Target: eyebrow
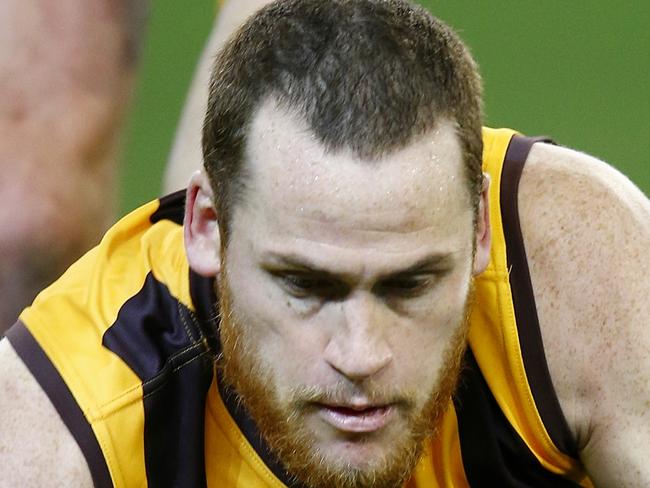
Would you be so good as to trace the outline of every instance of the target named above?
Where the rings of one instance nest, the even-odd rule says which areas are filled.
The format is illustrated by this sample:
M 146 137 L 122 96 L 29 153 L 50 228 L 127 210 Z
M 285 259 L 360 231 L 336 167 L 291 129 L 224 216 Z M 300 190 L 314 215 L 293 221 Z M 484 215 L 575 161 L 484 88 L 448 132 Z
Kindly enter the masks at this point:
M 266 267 L 272 269 L 278 266 L 285 266 L 300 271 L 312 273 L 316 275 L 336 279 L 340 279 L 350 275 L 347 273 L 338 273 L 322 268 L 307 258 L 296 254 L 279 254 L 271 252 L 265 257 L 264 262 L 269 263 Z M 406 276 L 413 275 L 438 268 L 448 268 L 454 261 L 454 252 L 444 252 L 427 255 L 405 268 L 380 274 L 379 280 L 401 276 Z
M 438 253 L 426 256 L 422 258 L 406 268 L 401 270 L 389 273 L 383 277 L 406 275 L 412 275 L 423 272 L 442 267 L 448 267 L 452 264 L 454 260 L 453 258 L 455 253 L 451 252 L 446 253 Z

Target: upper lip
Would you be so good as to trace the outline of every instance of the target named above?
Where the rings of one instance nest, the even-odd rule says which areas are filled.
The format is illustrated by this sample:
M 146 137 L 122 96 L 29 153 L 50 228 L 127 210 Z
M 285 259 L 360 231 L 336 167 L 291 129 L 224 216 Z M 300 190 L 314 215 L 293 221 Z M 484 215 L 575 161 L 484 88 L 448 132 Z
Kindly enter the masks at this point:
M 321 405 L 328 408 L 342 408 L 351 410 L 356 411 L 362 411 L 372 409 L 383 408 L 388 406 L 388 404 L 384 404 L 374 403 L 375 404 L 367 403 L 322 403 Z

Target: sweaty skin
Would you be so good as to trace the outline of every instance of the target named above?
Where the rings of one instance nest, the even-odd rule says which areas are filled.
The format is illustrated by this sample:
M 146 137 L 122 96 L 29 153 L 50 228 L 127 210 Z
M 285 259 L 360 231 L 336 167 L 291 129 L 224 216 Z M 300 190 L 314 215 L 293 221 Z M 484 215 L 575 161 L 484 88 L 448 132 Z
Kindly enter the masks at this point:
M 225 360 L 224 375 L 235 385 L 261 429 L 288 469 L 312 486 L 335 486 L 331 480 L 354 475 L 354 470 L 373 475 L 373 487 L 408 475 L 414 467 L 423 434 L 434 428 L 449 403 L 463 350 L 471 276 L 480 273 L 488 263 L 490 246 L 484 212 L 480 214 L 476 228 L 455 124 L 442 118 L 432 130 L 378 160 L 362 160 L 346 149 L 328 152 L 300 117 L 269 100 L 263 103 L 251 122 L 246 155 L 246 183 L 240 201 L 233 209 L 227 252 L 216 259 L 221 247 L 214 234 L 215 220 L 189 216 L 190 231 L 197 225 L 199 232 L 185 232 L 187 253 L 191 268 L 224 265 L 219 275 L 221 297 L 230 297 L 221 330 Z M 231 371 L 228 366 L 238 350 L 243 350 L 238 361 L 250 366 Z M 367 412 L 366 423 L 348 412 L 354 406 Z M 317 392 L 321 399 L 303 404 L 308 390 Z M 341 486 L 367 486 L 358 481 Z

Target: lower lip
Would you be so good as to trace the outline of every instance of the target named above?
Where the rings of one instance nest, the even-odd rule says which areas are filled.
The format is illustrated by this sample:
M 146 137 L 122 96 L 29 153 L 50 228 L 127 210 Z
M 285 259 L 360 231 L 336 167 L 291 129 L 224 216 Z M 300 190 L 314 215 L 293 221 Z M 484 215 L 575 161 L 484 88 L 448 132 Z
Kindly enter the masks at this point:
M 337 429 L 341 431 L 353 433 L 371 433 L 380 430 L 388 423 L 393 412 L 393 408 L 389 406 L 377 408 L 373 408 L 361 411 L 356 411 L 345 409 L 332 408 L 324 405 L 320 405 L 319 412 L 320 416 L 328 423 Z

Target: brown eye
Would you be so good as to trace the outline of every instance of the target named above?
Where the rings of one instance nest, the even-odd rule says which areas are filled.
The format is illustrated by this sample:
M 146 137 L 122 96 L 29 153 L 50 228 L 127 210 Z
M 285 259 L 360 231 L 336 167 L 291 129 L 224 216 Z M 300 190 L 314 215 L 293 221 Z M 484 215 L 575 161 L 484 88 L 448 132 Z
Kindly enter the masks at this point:
M 386 280 L 381 283 L 379 287 L 379 293 L 385 296 L 392 296 L 405 297 L 416 296 L 424 291 L 431 282 L 431 277 L 406 277 L 404 278 L 395 278 Z
M 288 274 L 282 277 L 287 286 L 295 290 L 306 292 L 316 290 L 324 286 L 323 280 L 317 279 L 296 274 Z
M 276 275 L 280 282 L 282 287 L 290 294 L 298 298 L 306 298 L 310 297 L 325 298 L 329 298 L 336 295 L 338 291 L 337 284 L 326 278 L 300 273 L 290 273 L 277 273 Z

